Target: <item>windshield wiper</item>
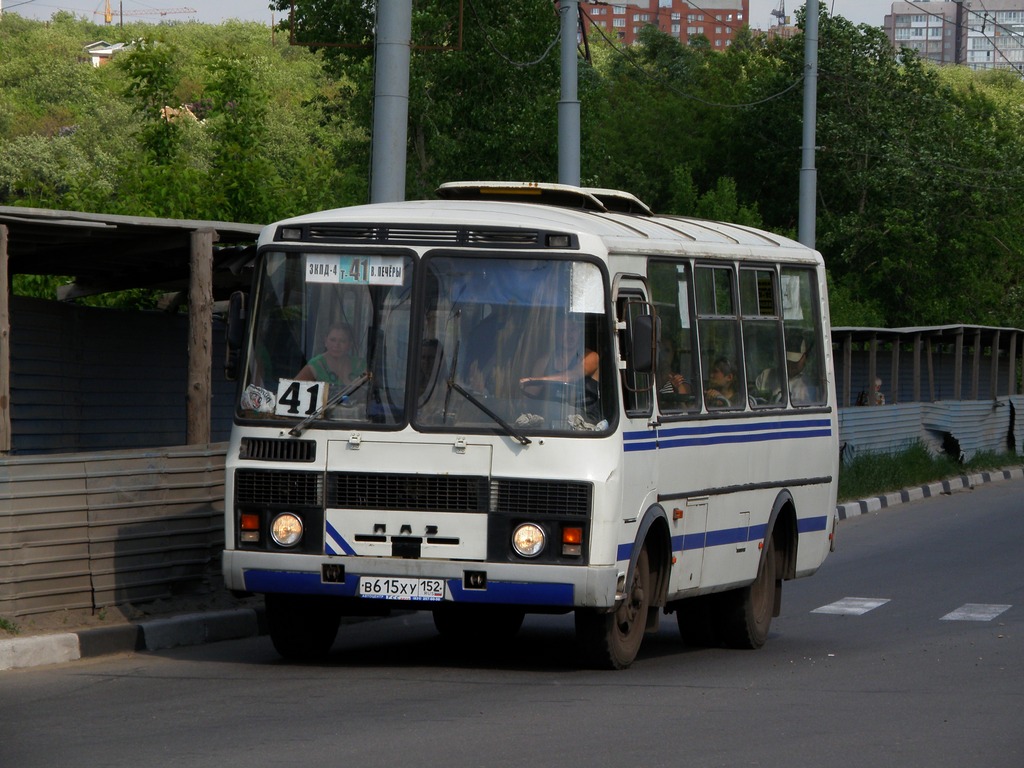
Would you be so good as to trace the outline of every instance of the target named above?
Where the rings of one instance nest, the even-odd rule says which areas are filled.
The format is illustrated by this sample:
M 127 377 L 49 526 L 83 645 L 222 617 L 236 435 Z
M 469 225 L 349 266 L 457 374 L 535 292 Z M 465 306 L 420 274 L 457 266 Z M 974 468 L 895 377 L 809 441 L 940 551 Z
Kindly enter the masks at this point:
M 454 375 L 449 378 L 447 382 L 449 393 L 453 390 L 458 392 L 465 398 L 503 428 L 506 434 L 513 438 L 523 445 L 529 445 L 532 441 L 517 430 L 489 408 L 474 395 L 455 380 Z
M 337 393 L 329 398 L 323 405 L 289 430 L 288 434 L 293 437 L 299 437 L 312 422 L 321 418 L 326 410 L 332 406 L 337 404 L 359 389 L 364 384 L 372 378 L 372 374 L 367 370 L 347 386 Z

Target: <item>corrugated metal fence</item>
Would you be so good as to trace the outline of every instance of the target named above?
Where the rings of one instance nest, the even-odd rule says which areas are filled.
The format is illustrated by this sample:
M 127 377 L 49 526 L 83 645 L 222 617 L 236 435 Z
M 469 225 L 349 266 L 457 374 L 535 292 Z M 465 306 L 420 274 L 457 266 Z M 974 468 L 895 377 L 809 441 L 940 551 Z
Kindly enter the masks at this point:
M 1024 396 L 1017 395 L 993 400 L 961 401 L 943 401 L 931 403 L 905 403 L 872 407 L 839 408 L 840 438 L 844 460 L 865 453 L 895 453 L 919 441 L 936 454 L 944 452 L 969 460 L 978 452 L 1004 453 L 1015 452 L 1019 455 L 1024 451 Z
M 220 586 L 220 554 L 223 548 L 224 443 L 205 445 L 0 459 L 0 616 L 18 616 L 71 609 L 92 609 L 156 599 L 179 593 L 200 594 Z

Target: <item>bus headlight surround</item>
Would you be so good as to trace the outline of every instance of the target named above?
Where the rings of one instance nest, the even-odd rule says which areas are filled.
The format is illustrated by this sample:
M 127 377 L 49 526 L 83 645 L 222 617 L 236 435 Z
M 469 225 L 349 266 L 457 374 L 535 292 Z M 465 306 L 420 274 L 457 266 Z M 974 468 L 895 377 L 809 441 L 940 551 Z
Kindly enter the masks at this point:
M 301 541 L 303 534 L 303 524 L 301 518 L 294 513 L 286 512 L 277 515 L 270 524 L 270 534 L 273 541 L 279 546 L 288 548 L 296 545 Z
M 515 528 L 512 535 L 512 545 L 515 552 L 523 558 L 533 558 L 542 553 L 546 545 L 546 535 L 542 527 L 534 523 L 522 523 Z

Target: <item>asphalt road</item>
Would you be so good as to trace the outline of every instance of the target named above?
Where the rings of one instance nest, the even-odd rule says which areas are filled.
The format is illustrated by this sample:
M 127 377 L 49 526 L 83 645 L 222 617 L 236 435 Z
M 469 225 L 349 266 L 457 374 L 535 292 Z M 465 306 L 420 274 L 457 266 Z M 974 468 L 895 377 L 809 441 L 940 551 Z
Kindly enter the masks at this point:
M 1020 768 L 1024 760 L 1024 480 L 919 501 L 842 522 L 838 548 L 815 577 L 785 584 L 783 610 L 764 649 L 752 652 L 682 648 L 671 616 L 646 642 L 636 663 L 623 673 L 581 670 L 574 664 L 572 617 L 529 617 L 514 647 L 459 650 L 442 642 L 427 615 L 409 614 L 344 627 L 327 665 L 290 665 L 277 660 L 267 637 L 4 672 L 0 679 L 0 767 L 29 766 L 401 766 L 766 766 Z

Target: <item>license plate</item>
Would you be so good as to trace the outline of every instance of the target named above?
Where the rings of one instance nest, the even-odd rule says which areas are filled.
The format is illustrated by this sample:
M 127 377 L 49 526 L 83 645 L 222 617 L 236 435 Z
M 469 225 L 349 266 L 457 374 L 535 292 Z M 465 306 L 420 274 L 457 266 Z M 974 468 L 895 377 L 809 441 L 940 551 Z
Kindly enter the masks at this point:
M 374 577 L 360 576 L 358 591 L 360 597 L 396 600 L 423 601 L 443 601 L 446 593 L 446 582 L 442 579 L 429 579 L 394 577 Z

